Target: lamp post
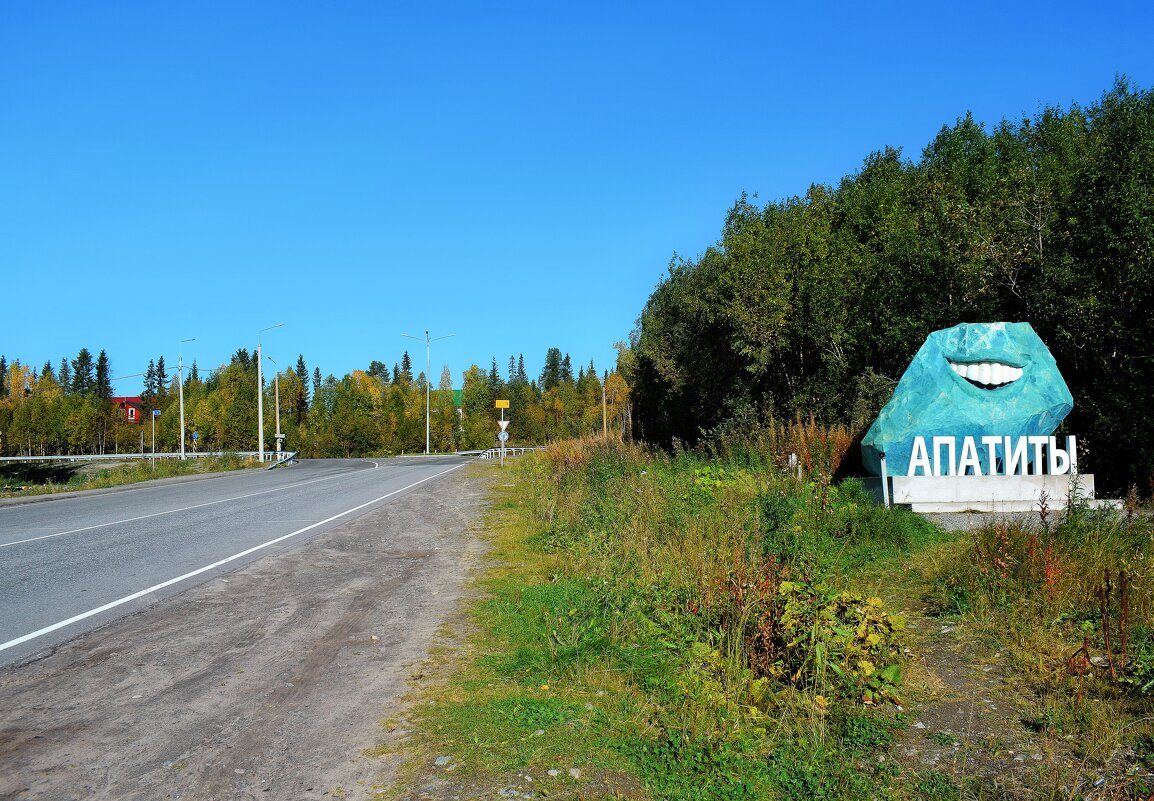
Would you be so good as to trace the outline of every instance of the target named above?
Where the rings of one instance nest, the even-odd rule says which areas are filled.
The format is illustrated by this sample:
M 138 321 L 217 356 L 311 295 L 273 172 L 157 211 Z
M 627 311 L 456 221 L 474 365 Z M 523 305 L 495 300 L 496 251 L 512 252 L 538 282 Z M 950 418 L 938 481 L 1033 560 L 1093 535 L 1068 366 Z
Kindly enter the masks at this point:
M 276 426 L 276 431 L 275 438 L 277 443 L 276 447 L 277 459 L 282 458 L 284 434 L 281 432 L 279 406 L 279 366 L 275 360 L 270 357 L 264 357 L 274 364 L 278 366 L 278 370 L 274 377 L 275 414 Z
M 180 458 L 185 460 L 185 423 L 184 408 L 183 385 L 183 372 L 182 345 L 187 342 L 195 341 L 195 338 L 180 340 L 179 349 L 178 374 L 179 407 L 180 409 Z
M 456 334 L 450 334 L 430 339 L 429 332 L 430 331 L 426 330 L 424 340 L 426 344 L 427 367 L 425 372 L 426 384 L 426 455 L 430 454 L 430 395 L 431 379 L 430 375 L 431 369 L 430 347 L 432 341 L 437 341 L 449 338 Z M 403 333 L 401 336 L 421 341 L 421 338 Z
M 261 360 L 262 356 L 261 333 L 281 327 L 285 324 L 281 323 L 259 330 L 258 335 L 257 366 L 258 370 L 257 382 L 258 398 L 258 460 L 263 464 L 264 458 L 263 415 L 263 377 Z

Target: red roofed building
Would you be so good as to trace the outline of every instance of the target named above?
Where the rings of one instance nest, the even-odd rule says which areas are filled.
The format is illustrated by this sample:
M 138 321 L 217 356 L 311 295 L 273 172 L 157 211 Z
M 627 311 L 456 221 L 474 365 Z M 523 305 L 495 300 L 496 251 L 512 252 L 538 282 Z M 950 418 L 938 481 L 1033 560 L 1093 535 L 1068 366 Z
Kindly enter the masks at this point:
M 112 398 L 112 403 L 124 413 L 127 422 L 134 423 L 139 423 L 142 419 L 142 399 L 138 396 L 121 396 Z

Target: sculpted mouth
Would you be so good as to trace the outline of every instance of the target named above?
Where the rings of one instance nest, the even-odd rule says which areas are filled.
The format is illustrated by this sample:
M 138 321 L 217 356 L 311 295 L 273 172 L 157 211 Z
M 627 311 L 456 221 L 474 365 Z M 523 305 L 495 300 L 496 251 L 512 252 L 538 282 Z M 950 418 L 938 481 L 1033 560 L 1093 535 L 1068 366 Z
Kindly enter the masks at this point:
M 966 362 L 958 362 L 948 359 L 951 369 L 960 376 L 979 388 L 990 390 L 999 388 L 1009 385 L 1023 376 L 1023 368 L 996 361 Z

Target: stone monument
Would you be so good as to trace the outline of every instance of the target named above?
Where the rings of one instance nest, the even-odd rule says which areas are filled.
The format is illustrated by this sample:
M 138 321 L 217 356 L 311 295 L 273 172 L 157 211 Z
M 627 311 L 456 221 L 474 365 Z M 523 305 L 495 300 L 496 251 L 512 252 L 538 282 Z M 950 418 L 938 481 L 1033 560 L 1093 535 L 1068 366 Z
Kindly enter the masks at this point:
M 917 511 L 1021 511 L 1036 508 L 1044 491 L 1052 508 L 1063 507 L 1073 491 L 1093 497 L 1093 476 L 1078 475 L 1075 437 L 1060 441 L 1052 434 L 1071 410 L 1074 401 L 1051 353 L 1028 323 L 964 323 L 930 334 L 907 368 L 894 393 L 864 437 L 861 452 L 866 469 L 880 480 L 871 483 L 895 503 L 909 505 Z

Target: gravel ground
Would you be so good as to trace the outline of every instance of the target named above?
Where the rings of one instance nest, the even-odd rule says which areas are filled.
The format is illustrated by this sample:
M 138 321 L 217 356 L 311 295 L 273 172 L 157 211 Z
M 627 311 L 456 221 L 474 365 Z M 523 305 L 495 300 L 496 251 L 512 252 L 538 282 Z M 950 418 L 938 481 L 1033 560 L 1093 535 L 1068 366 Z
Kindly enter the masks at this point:
M 367 798 L 391 781 L 392 764 L 363 754 L 383 740 L 380 722 L 399 710 L 412 667 L 423 660 L 439 626 L 452 616 L 483 546 L 469 529 L 479 518 L 492 472 L 476 466 L 420 488 L 274 558 L 264 559 L 64 644 L 44 659 L 0 670 L 0 799 L 252 799 Z
M 936 513 L 925 513 L 921 516 L 945 531 L 966 531 L 978 529 L 992 524 L 1005 521 L 1019 523 L 1029 526 L 1035 526 L 1040 525 L 1040 516 L 1036 511 L 1028 512 L 1004 512 L 1000 513 L 984 512 Z M 1050 512 L 1051 519 L 1055 521 L 1062 512 Z

